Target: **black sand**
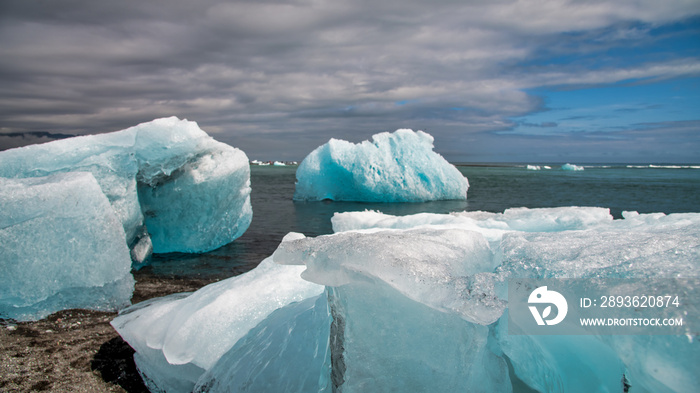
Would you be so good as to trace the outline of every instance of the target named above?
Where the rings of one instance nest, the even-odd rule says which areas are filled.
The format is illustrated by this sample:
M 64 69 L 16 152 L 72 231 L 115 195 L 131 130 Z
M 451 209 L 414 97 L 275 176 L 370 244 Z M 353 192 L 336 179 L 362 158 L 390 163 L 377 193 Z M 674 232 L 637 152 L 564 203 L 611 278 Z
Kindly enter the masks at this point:
M 81 310 L 67 310 L 55 313 L 43 320 L 35 322 L 9 323 L 0 320 L 0 392 L 35 392 L 39 391 L 54 392 L 147 392 L 133 362 L 133 350 L 123 341 L 110 324 L 116 313 Z M 194 291 L 214 280 L 155 276 L 143 271 L 133 274 L 137 282 L 132 302 L 136 303 L 150 298 L 168 295 L 172 293 Z

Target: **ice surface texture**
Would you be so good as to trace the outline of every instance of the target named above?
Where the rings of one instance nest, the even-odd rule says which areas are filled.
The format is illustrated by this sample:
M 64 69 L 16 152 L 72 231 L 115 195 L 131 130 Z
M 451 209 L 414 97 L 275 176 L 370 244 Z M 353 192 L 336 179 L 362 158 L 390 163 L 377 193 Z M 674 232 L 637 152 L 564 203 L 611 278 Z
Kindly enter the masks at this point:
M 465 200 L 469 185 L 467 179 L 441 156 L 433 151 L 433 137 L 425 132 L 401 129 L 391 133 L 384 132 L 374 135 L 371 140 L 356 144 L 341 140 L 333 139 L 311 152 L 299 166 L 296 173 L 297 181 L 294 199 L 311 201 L 328 199 L 340 201 L 389 202 L 418 202 L 436 200 Z
M 128 305 L 133 289 L 133 279 L 130 273 L 130 264 L 142 265 L 152 252 L 205 252 L 219 247 L 242 235 L 249 226 L 252 216 L 248 159 L 242 151 L 216 141 L 199 128 L 196 123 L 171 117 L 152 121 L 119 132 L 73 138 L 0 152 L 0 265 L 4 274 L 0 290 L 0 316 L 24 320 L 41 318 L 51 312 L 71 307 L 111 310 Z
M 37 320 L 61 309 L 82 308 L 112 311 L 129 304 L 135 283 L 130 273 L 131 261 L 122 226 L 93 175 L 84 171 L 23 179 L 0 179 L 0 238 L 2 283 L 0 287 L 0 318 L 12 318 L 18 320 Z
M 246 391 L 251 386 L 260 391 L 412 392 L 433 391 L 508 392 L 520 389 L 551 392 L 624 392 L 623 379 L 639 392 L 693 392 L 700 382 L 696 369 L 700 356 L 696 331 L 689 330 L 678 336 L 520 336 L 507 334 L 506 279 L 515 277 L 620 278 L 700 277 L 700 214 L 640 214 L 625 212 L 622 220 L 613 220 L 606 208 L 569 207 L 545 209 L 509 209 L 502 213 L 470 212 L 447 214 L 423 214 L 399 217 L 368 211 L 336 214 L 333 219 L 334 234 L 309 239 L 299 234 L 289 234 L 271 257 L 250 273 L 207 287 L 188 297 L 157 300 L 146 306 L 139 305 L 113 322 L 116 328 L 136 350 L 138 366 L 151 384 L 167 391 Z M 188 380 L 179 387 L 168 387 L 179 378 Z M 223 300 L 240 296 L 240 301 Z
M 261 334 L 272 340 L 277 337 L 279 345 L 299 347 L 299 343 L 288 343 L 287 334 L 294 329 L 294 324 L 280 330 L 279 324 L 289 323 L 288 319 L 300 314 L 298 323 L 303 324 L 306 317 L 330 324 L 325 300 L 318 311 L 310 311 L 314 303 L 283 312 L 284 319 L 273 312 L 292 303 L 315 297 L 323 293 L 324 287 L 305 281 L 299 277 L 303 267 L 277 265 L 269 257 L 252 271 L 205 287 L 189 295 L 177 295 L 135 305 L 125 310 L 111 323 L 121 335 L 137 352 L 136 361 L 148 384 L 173 392 L 190 392 L 204 371 L 211 369 L 229 349 L 236 354 L 249 351 L 241 340 L 257 342 L 256 335 Z M 271 353 L 280 348 L 275 347 L 266 353 L 272 357 Z M 259 331 L 262 326 L 268 326 L 264 332 Z M 302 329 L 299 337 L 306 337 Z M 327 333 L 323 347 L 327 346 Z M 304 363 L 296 367 L 306 367 Z M 232 349 L 239 342 L 239 346 Z
M 10 150 L 0 153 L 0 177 L 15 178 L 46 176 L 50 174 L 81 171 L 93 174 L 122 224 L 135 261 L 140 262 L 149 254 L 151 247 L 155 253 L 174 252 L 206 252 L 228 243 L 243 234 L 253 217 L 249 198 L 250 186 L 248 158 L 242 151 L 216 141 L 199 128 L 196 123 L 171 117 L 159 119 L 113 133 L 78 137 Z

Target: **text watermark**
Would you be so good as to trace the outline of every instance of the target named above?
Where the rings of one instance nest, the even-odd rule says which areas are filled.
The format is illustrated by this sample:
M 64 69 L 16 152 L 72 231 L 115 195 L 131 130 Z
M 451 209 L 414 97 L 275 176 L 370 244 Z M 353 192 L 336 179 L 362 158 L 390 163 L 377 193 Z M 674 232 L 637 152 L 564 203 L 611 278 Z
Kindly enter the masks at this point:
M 508 330 L 510 334 L 563 335 L 590 334 L 607 335 L 650 334 L 673 335 L 700 335 L 700 279 L 612 279 L 595 278 L 587 279 L 508 279 Z

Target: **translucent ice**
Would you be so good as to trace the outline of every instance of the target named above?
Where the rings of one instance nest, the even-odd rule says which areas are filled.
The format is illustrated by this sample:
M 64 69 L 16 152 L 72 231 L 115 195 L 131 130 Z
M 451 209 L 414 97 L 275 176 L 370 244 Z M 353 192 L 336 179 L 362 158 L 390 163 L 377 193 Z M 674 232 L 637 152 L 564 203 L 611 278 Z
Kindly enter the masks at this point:
M 643 288 L 635 287 L 640 279 L 666 277 L 700 277 L 700 214 L 642 214 L 624 212 L 622 220 L 613 220 L 607 209 L 571 207 L 546 209 L 511 209 L 501 213 L 473 212 L 397 217 L 371 211 L 336 214 L 333 218 L 335 234 L 310 238 L 290 233 L 270 257 L 240 286 L 233 280 L 204 288 L 201 293 L 221 293 L 216 296 L 195 295 L 158 300 L 114 320 L 119 332 L 136 348 L 139 367 L 154 385 L 169 392 L 173 383 L 198 391 L 246 391 L 249 386 L 261 391 L 417 392 L 422 391 L 472 391 L 623 392 L 630 384 L 636 392 L 693 392 L 700 382 L 695 369 L 700 360 L 694 316 L 688 315 L 689 325 L 680 336 L 534 336 L 509 334 L 506 286 L 509 278 L 577 277 L 581 278 L 612 277 L 633 279 L 619 293 L 642 293 Z M 301 278 L 326 286 L 324 295 L 316 283 L 293 303 L 287 301 L 268 307 L 272 300 L 271 287 L 293 282 L 291 292 L 299 294 Z M 225 297 L 241 296 L 263 315 L 242 311 L 241 322 L 217 322 L 239 318 L 239 303 L 219 301 Z M 700 305 L 691 296 L 684 305 L 696 315 Z M 179 333 L 187 320 L 188 330 L 202 337 Z M 214 343 L 220 343 L 227 350 L 210 351 Z M 265 300 L 247 300 L 259 292 Z M 661 291 L 679 290 L 660 286 Z
M 0 211 L 0 269 L 2 276 L 0 283 L 0 318 L 12 318 L 18 320 L 37 320 L 61 309 L 82 308 L 111 311 L 129 304 L 134 285 L 130 271 L 131 261 L 122 226 L 97 182 L 91 173 L 77 172 L 24 179 L 0 179 L 0 200 L 2 204 Z
M 335 327 L 331 329 L 331 352 L 333 384 L 342 392 L 432 391 L 509 392 L 510 386 L 506 361 L 489 350 L 489 325 L 499 319 L 506 304 L 495 296 L 492 273 L 495 259 L 485 238 L 477 232 L 454 228 L 415 228 L 417 229 L 346 232 L 315 238 L 302 238 L 282 243 L 273 256 L 278 263 L 305 264 L 307 268 L 302 277 L 329 287 L 329 303 Z
M 467 322 L 456 313 L 442 312 L 410 299 L 382 282 L 374 283 L 368 280 L 330 289 L 329 303 L 336 328 L 331 330 L 331 351 L 333 384 L 342 392 L 510 392 L 511 388 L 506 361 L 490 350 L 489 327 Z
M 0 152 L 0 176 L 10 178 L 45 176 L 49 174 L 82 171 L 93 174 L 122 224 L 135 261 L 142 262 L 153 248 L 153 252 L 205 252 L 219 247 L 239 237 L 248 227 L 252 214 L 249 198 L 250 189 L 248 159 L 242 151 L 216 141 L 199 128 L 196 123 L 171 117 L 156 120 L 113 133 L 78 137 Z
M 212 366 L 243 337 L 276 310 L 295 302 L 317 296 L 323 292 L 323 287 L 303 280 L 299 277 L 303 267 L 277 265 L 269 257 L 255 269 L 245 274 L 209 285 L 189 295 L 172 296 L 136 305 L 123 311 L 112 323 L 121 336 L 137 351 L 137 365 L 148 381 L 160 387 L 167 386 L 167 391 L 191 391 L 199 377 Z
M 382 133 L 374 135 L 372 141 L 365 141 L 359 144 L 333 139 L 311 152 L 297 168 L 297 181 L 294 200 L 320 200 L 327 199 L 343 201 L 392 202 L 414 202 L 436 200 L 464 200 L 469 186 L 467 179 L 441 156 L 433 151 L 433 137 L 425 132 L 403 129 L 390 133 Z
M 375 211 L 335 213 L 331 220 L 334 232 L 340 232 L 365 229 L 380 228 L 406 229 L 424 226 L 458 227 L 472 229 L 482 233 L 487 233 L 491 230 L 498 230 L 500 234 L 510 231 L 537 232 L 556 232 L 566 230 L 583 229 L 613 221 L 609 209 L 592 207 L 563 207 L 559 208 L 513 208 L 507 209 L 502 213 L 495 213 L 479 211 L 469 212 L 458 212 L 447 214 L 421 213 L 407 216 L 394 216 Z
M 623 392 L 622 380 L 626 370 L 624 364 L 614 350 L 594 336 L 518 335 L 507 334 L 506 316 L 495 327 L 499 347 L 507 357 L 514 370 L 513 378 L 519 378 L 530 388 L 540 392 L 581 392 Z
M 331 321 L 325 293 L 284 307 L 273 312 L 242 338 L 210 369 L 200 377 L 195 388 L 195 392 L 269 392 L 286 393 L 309 392 L 331 392 L 331 360 L 329 344 Z
M 531 233 L 511 232 L 504 235 L 501 245 L 503 258 L 501 271 L 509 276 L 541 278 L 550 277 L 563 278 L 615 277 L 626 278 L 677 277 L 697 277 L 700 263 L 700 214 L 694 213 L 665 215 L 661 214 L 641 214 L 624 212 L 622 220 L 616 220 L 584 230 L 561 231 L 549 233 L 535 232 Z
M 504 306 L 499 300 L 485 296 L 485 292 L 479 290 L 480 280 L 466 279 L 471 276 L 480 277 L 479 273 L 487 273 L 494 270 L 494 258 L 485 237 L 476 232 L 459 229 L 415 229 L 406 231 L 388 230 L 368 233 L 348 232 L 314 238 L 303 238 L 283 242 L 272 256 L 276 262 L 286 264 L 307 265 L 301 278 L 323 285 L 337 287 L 369 280 L 384 283 L 408 298 L 440 311 L 452 312 L 468 320 L 486 325 L 499 318 Z
M 386 255 L 379 245 L 392 243 L 384 237 L 389 233 L 401 240 L 398 255 L 413 252 L 420 254 L 426 246 L 419 241 L 413 242 L 411 232 L 461 229 L 482 234 L 488 241 L 494 258 L 492 265 L 500 265 L 491 273 L 467 274 L 465 281 L 478 282 L 481 293 L 475 297 L 494 299 L 481 304 L 480 315 L 500 314 L 503 309 L 497 300 L 503 297 L 502 287 L 509 277 L 578 277 L 585 278 L 604 277 L 631 278 L 633 283 L 642 278 L 677 277 L 700 277 L 700 214 L 651 214 L 623 213 L 624 220 L 613 220 L 607 209 L 572 207 L 546 209 L 510 209 L 502 213 L 469 212 L 446 215 L 432 214 L 398 217 L 368 211 L 336 214 L 332 220 L 336 233 L 320 244 L 297 248 L 294 253 L 308 265 L 303 277 L 318 277 L 319 262 L 332 261 L 324 270 L 343 275 L 349 265 L 353 274 L 366 274 L 360 266 L 369 265 L 386 275 L 402 263 L 391 260 L 397 251 L 388 245 Z M 514 336 L 503 332 L 508 314 L 503 314 L 495 324 L 489 325 L 495 339 L 487 344 L 493 353 L 506 359 L 512 368 L 511 379 L 539 391 L 623 391 L 623 379 L 638 391 L 692 391 L 699 382 L 693 367 L 700 361 L 696 332 L 688 329 L 683 336 L 586 336 L 568 337 Z M 387 347 L 380 326 L 400 326 L 402 320 L 408 320 L 419 311 L 391 313 L 409 298 L 429 307 L 431 302 L 420 302 L 420 290 L 403 291 L 402 301 L 396 298 L 381 308 L 389 318 L 384 322 L 382 313 L 372 309 L 372 299 L 379 304 L 400 281 L 392 273 L 387 280 L 355 280 L 352 284 L 334 287 L 330 300 L 334 318 L 347 318 L 344 343 L 345 383 L 354 386 L 349 359 L 371 353 L 355 363 L 355 368 L 374 378 L 370 371 L 391 372 L 381 367 L 389 361 L 374 363 L 367 357 L 383 359 L 370 348 L 381 348 L 395 355 L 403 353 L 400 347 Z M 332 247 L 331 237 L 346 234 L 374 236 L 378 244 L 369 257 L 361 250 L 372 249 L 357 242 L 348 242 L 345 247 Z M 430 283 L 436 296 L 430 300 L 443 299 L 439 287 L 456 276 L 445 273 L 442 283 Z M 629 285 L 617 293 L 642 293 L 646 289 Z M 407 342 L 422 325 L 413 320 L 411 334 L 401 336 Z M 361 343 L 357 343 L 357 334 L 349 335 L 365 323 Z M 506 381 L 494 375 L 483 382 Z M 459 315 L 456 309 L 442 309 L 446 314 Z M 278 254 L 295 244 L 289 243 L 278 248 Z M 488 322 L 462 317 L 465 323 Z M 359 304 L 355 313 L 345 304 Z M 688 310 L 697 310 L 698 304 L 687 304 Z M 415 274 L 415 269 L 401 269 L 408 275 Z M 680 289 L 656 287 L 666 292 Z M 472 254 L 465 253 L 462 260 L 467 261 Z M 337 285 L 330 280 L 326 285 Z

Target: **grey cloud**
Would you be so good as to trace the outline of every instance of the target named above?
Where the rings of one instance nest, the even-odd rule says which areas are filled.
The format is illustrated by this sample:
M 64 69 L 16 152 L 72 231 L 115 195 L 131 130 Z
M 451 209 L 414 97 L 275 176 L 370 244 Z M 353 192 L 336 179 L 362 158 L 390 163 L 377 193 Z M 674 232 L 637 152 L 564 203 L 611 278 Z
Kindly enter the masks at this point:
M 604 42 L 644 40 L 644 30 L 631 28 L 629 22 L 662 23 L 700 12 L 693 3 L 669 1 L 638 6 L 635 1 L 578 3 L 563 1 L 546 3 L 539 8 L 526 2 L 402 1 L 237 1 L 233 2 L 205 1 L 89 2 L 74 0 L 44 2 L 5 0 L 0 7 L 0 134 L 51 130 L 58 133 L 81 134 L 114 131 L 158 117 L 174 115 L 193 120 L 217 138 L 266 158 L 300 159 L 318 144 L 333 136 L 352 140 L 401 127 L 424 128 L 452 146 L 467 145 L 473 134 L 506 129 L 513 124 L 508 119 L 541 109 L 542 101 L 523 92 L 526 88 L 545 85 L 608 83 L 631 77 L 677 76 L 698 73 L 692 59 L 680 59 L 628 69 L 615 68 L 583 72 L 570 66 L 525 71 L 518 65 L 536 57 L 541 47 L 558 42 L 561 32 L 607 29 Z M 566 45 L 553 45 L 551 51 L 566 52 Z M 623 30 L 615 37 L 617 23 Z
M 64 139 L 76 136 L 77 135 L 69 134 L 54 133 L 37 131 L 35 132 L 31 132 L 19 133 L 15 132 L 5 133 L 0 133 L 0 150 L 5 150 L 7 149 L 25 146 L 31 144 L 44 143 L 60 139 Z

